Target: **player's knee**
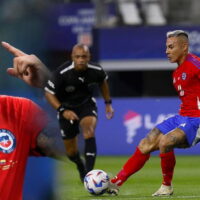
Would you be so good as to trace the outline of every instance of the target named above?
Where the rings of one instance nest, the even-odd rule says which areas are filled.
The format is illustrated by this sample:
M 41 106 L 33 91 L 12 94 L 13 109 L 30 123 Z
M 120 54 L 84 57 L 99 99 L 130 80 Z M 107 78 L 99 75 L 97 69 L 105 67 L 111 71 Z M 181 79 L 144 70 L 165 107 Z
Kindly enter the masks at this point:
M 66 150 L 67 156 L 72 156 L 77 154 L 77 148 L 71 147 L 66 147 Z
M 83 135 L 84 139 L 88 139 L 89 138 L 94 137 L 95 133 L 95 131 L 94 127 L 91 126 L 83 128 Z
M 141 140 L 138 147 L 139 147 L 140 151 L 145 154 L 150 153 L 152 151 L 153 147 L 153 146 L 150 141 L 146 138 L 145 138 Z
M 170 149 L 170 145 L 171 147 L 170 143 L 167 138 L 163 136 L 160 140 L 159 144 L 159 148 L 161 151 L 162 152 L 168 152 Z

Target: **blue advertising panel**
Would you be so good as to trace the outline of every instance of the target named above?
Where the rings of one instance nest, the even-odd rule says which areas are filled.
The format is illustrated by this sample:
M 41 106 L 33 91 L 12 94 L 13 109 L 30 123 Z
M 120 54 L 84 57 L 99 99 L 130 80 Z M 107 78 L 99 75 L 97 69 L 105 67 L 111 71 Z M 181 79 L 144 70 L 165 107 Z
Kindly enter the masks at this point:
M 200 26 L 145 26 L 137 27 L 133 26 L 129 27 L 122 27 L 95 28 L 95 9 L 93 3 L 68 3 L 66 4 L 56 4 L 47 12 L 48 18 L 48 26 L 46 30 L 47 47 L 52 50 L 71 50 L 72 46 L 77 43 L 83 43 L 93 48 L 94 55 L 98 60 L 131 59 L 166 59 L 165 50 L 166 32 L 177 29 L 183 29 L 189 33 L 190 41 L 190 52 L 200 55 Z M 112 9 L 109 9 L 109 17 L 117 15 Z
M 77 43 L 82 43 L 92 47 L 93 41 L 92 30 L 95 25 L 96 21 L 96 17 L 95 8 L 93 3 L 84 3 L 79 2 L 73 3 L 55 4 L 51 9 L 47 11 L 48 19 L 47 23 L 48 27 L 46 32 L 47 44 L 48 48 L 55 50 L 71 50 L 72 46 Z M 115 4 L 109 3 L 108 10 L 108 17 L 112 17 L 116 15 L 116 12 L 114 8 Z
M 190 43 L 190 51 L 195 54 L 200 55 L 200 27 L 188 26 L 164 26 L 160 27 L 158 26 L 154 27 L 146 26 L 141 27 L 122 27 L 98 29 L 94 30 L 94 39 L 96 47 L 94 47 L 98 53 L 98 60 L 129 59 L 166 59 L 165 49 L 166 33 L 169 31 L 180 29 L 187 31 L 189 33 Z
M 103 101 L 98 101 L 99 115 L 99 119 L 96 132 L 98 149 L 98 155 L 131 155 L 134 151 L 140 140 L 157 124 L 167 118 L 173 115 L 178 113 L 179 103 L 178 98 L 118 98 L 113 100 L 113 106 L 115 110 L 115 115 L 113 119 L 107 120 L 105 116 L 105 106 Z M 200 154 L 200 147 L 198 146 L 187 149 L 175 150 L 179 154 Z
M 48 12 L 48 30 L 46 35 L 47 39 L 47 44 L 50 49 L 59 50 L 71 50 L 72 46 L 78 42 L 82 42 L 90 46 L 92 41 L 91 35 L 91 31 L 95 21 L 95 12 L 94 7 L 92 3 L 69 3 L 67 4 L 59 4 L 54 5 L 52 9 Z

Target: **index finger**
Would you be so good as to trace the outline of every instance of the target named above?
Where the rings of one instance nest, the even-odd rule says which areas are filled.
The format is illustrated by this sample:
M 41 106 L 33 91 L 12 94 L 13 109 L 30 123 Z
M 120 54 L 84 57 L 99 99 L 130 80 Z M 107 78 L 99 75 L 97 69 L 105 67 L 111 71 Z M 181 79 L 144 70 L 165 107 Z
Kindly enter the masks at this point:
M 22 51 L 18 49 L 6 42 L 1 42 L 2 46 L 11 53 L 15 56 L 18 57 L 19 56 L 23 56 L 27 54 Z

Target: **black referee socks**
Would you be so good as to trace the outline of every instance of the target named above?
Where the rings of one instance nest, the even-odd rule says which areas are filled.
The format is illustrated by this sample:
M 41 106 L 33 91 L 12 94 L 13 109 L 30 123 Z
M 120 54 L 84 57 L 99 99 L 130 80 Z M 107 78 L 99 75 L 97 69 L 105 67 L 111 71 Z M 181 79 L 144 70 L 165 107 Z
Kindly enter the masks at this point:
M 97 149 L 96 148 L 96 141 L 94 137 L 87 139 L 85 139 L 85 154 L 86 168 L 87 172 L 91 171 L 94 167 L 96 156 Z
M 68 156 L 69 159 L 76 164 L 77 168 L 78 169 L 81 181 L 83 182 L 84 178 L 86 174 L 86 171 L 83 161 L 80 156 L 78 152 L 76 155 L 72 156 Z

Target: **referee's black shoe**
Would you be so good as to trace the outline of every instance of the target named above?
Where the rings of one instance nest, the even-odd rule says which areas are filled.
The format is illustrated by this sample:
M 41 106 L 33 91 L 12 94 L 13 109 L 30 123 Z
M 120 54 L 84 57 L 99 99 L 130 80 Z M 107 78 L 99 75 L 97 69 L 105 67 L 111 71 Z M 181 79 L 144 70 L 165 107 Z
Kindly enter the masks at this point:
M 77 167 L 82 184 L 84 181 L 85 176 L 87 173 L 87 172 L 83 163 L 79 163 L 81 164 L 77 165 Z

